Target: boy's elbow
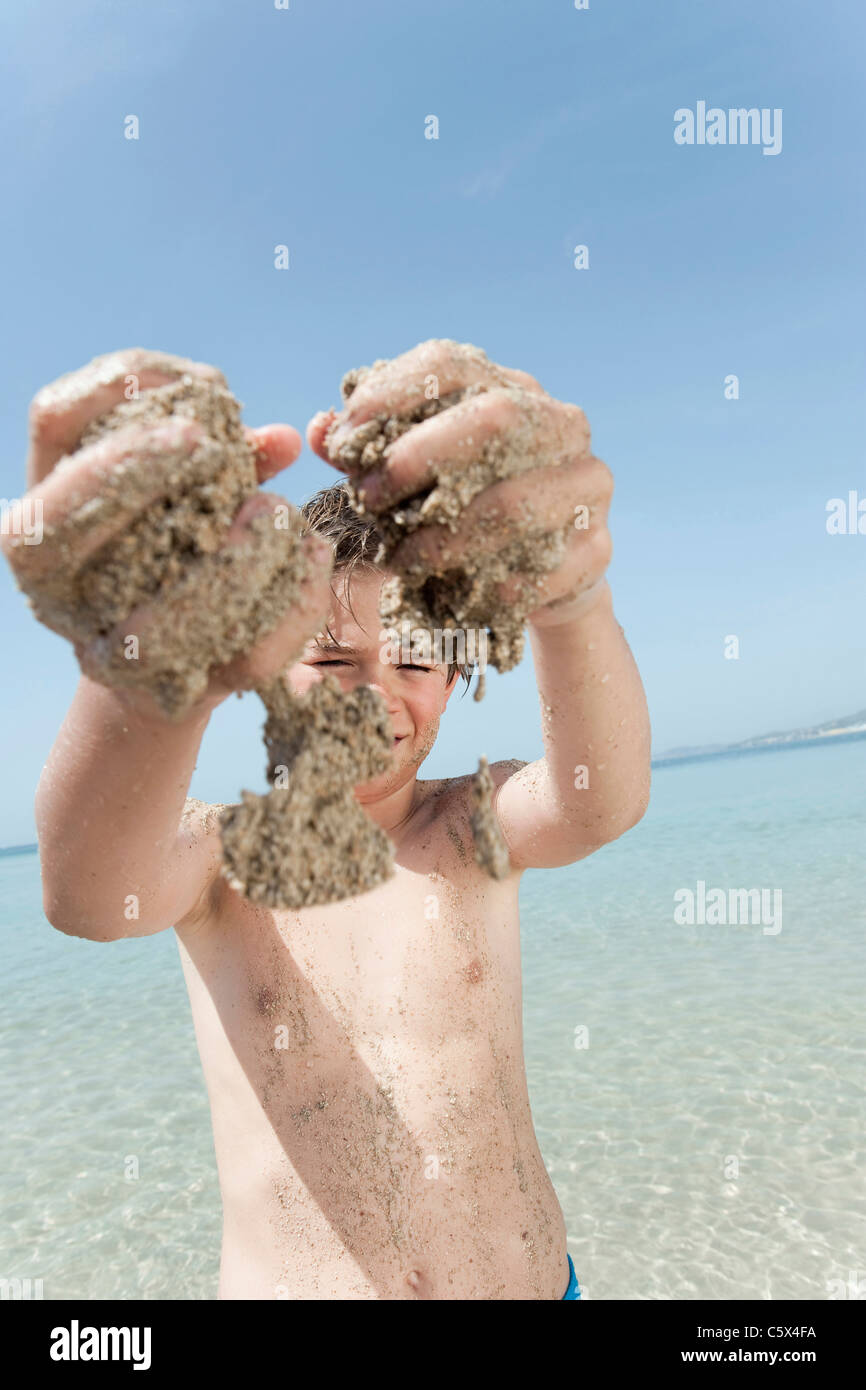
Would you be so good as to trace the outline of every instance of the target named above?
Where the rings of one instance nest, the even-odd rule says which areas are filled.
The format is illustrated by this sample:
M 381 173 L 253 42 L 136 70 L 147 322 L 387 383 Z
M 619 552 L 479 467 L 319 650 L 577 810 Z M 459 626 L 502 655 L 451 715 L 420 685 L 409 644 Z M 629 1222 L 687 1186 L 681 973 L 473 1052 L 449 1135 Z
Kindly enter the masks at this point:
M 543 855 L 536 855 L 528 866 L 533 867 L 562 867 L 579 861 L 621 838 L 640 821 L 648 808 L 649 798 L 648 794 L 626 807 L 606 816 L 599 816 L 591 830 L 584 828 L 580 834 L 555 843 L 552 836 L 545 840 Z
M 70 900 L 65 896 L 45 885 L 43 889 L 43 913 L 52 928 L 67 936 L 95 942 L 109 942 L 124 938 L 128 933 L 122 930 L 107 927 L 97 919 L 81 905 Z
M 43 897 L 43 914 L 52 928 L 66 936 L 92 940 L 110 938 L 94 936 L 93 924 L 69 905 L 46 894 Z

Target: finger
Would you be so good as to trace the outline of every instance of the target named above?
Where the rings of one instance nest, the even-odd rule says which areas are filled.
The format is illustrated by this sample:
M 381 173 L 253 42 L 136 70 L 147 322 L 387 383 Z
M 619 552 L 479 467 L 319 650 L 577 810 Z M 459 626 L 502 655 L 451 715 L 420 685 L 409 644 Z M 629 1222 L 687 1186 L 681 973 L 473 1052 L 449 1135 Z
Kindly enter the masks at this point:
M 492 441 L 500 437 L 506 450 L 512 451 L 512 467 L 529 469 L 547 461 L 582 457 L 589 452 L 590 431 L 585 417 L 578 407 L 568 405 L 512 387 L 508 390 L 494 390 L 469 398 L 409 430 L 387 448 L 384 465 L 355 480 L 364 506 L 377 513 L 431 486 L 438 477 L 466 471 Z
M 216 674 L 217 681 L 228 682 L 232 689 L 250 689 L 275 675 L 294 656 L 300 653 L 304 645 L 326 621 L 331 599 L 330 581 L 333 565 L 332 548 L 323 537 L 308 531 L 301 539 L 306 574 L 299 585 L 289 612 L 249 650 L 220 668 Z M 271 516 L 275 524 L 284 509 L 288 509 L 288 525 L 282 529 L 298 534 L 301 528 L 301 514 L 277 494 L 261 493 L 245 501 L 226 537 L 226 547 L 247 545 L 254 532 L 253 524 L 258 517 Z
M 19 577 L 36 580 L 47 571 L 56 568 L 61 558 L 71 574 L 78 570 L 85 560 L 114 536 L 125 529 L 135 517 L 165 491 L 171 477 L 196 449 L 206 444 L 203 428 L 192 418 L 176 416 L 144 429 L 140 424 L 117 430 L 78 451 L 27 493 L 28 502 L 42 520 L 42 544 L 22 545 L 17 537 L 4 537 L 4 551 Z
M 32 506 L 41 506 L 44 534 L 52 543 L 47 546 L 17 545 L 13 538 L 5 549 L 18 574 L 35 578 L 58 563 L 58 554 L 73 571 L 166 491 L 179 466 L 184 466 L 196 450 L 213 453 L 215 466 L 219 457 L 219 444 L 205 436 L 202 426 L 190 417 L 170 416 L 157 426 L 130 425 L 80 449 L 58 466 L 27 495 Z M 246 433 L 256 451 L 257 471 L 260 481 L 283 469 L 297 457 L 303 447 L 299 433 L 291 427 L 277 425 Z M 198 453 L 197 469 L 206 468 L 202 452 Z
M 610 533 L 605 526 L 578 537 L 565 537 L 562 558 L 549 572 L 536 576 L 516 574 L 499 587 L 499 596 L 503 601 L 520 605 L 528 615 L 544 613 L 554 618 L 556 608 L 560 611 L 579 597 L 588 600 L 604 583 L 612 552 Z
M 476 384 L 513 384 L 536 394 L 546 395 L 539 382 L 524 370 L 503 367 L 492 361 L 477 347 L 448 340 L 432 339 L 390 361 L 382 361 L 369 368 L 362 368 L 344 378 L 343 391 L 347 403 L 332 436 L 332 454 L 344 443 L 353 430 L 377 414 L 406 415 L 430 399 L 440 399 Z
M 63 456 L 73 451 L 85 428 L 93 421 L 130 397 L 128 393 L 166 385 L 186 374 L 200 377 L 226 387 L 224 375 L 214 366 L 146 349 L 132 348 L 105 355 L 43 387 L 35 396 L 30 409 L 30 454 L 28 460 L 28 486 L 41 481 Z
M 276 527 L 282 513 L 284 530 L 297 533 L 300 529 L 300 513 L 284 499 L 276 494 L 264 492 L 258 492 L 243 502 L 226 533 L 220 548 L 233 546 L 247 543 L 253 531 L 252 523 L 257 516 L 270 515 Z
M 561 610 L 579 597 L 584 600 L 579 607 L 584 608 L 590 600 L 606 582 L 606 573 L 612 557 L 612 544 L 609 531 L 605 528 L 600 528 L 590 535 L 585 543 L 577 544 L 571 541 L 562 564 L 535 591 L 532 597 L 541 592 L 541 604 L 547 611 L 547 616 L 555 617 L 557 609 Z M 572 612 L 572 616 L 578 616 L 576 607 Z
M 537 380 L 528 373 L 519 369 L 508 368 L 500 366 L 499 371 L 510 381 L 524 389 L 543 395 L 547 394 Z
M 138 605 L 108 632 L 86 641 L 77 650 L 84 673 L 107 684 L 130 685 L 152 690 L 166 712 L 176 717 L 204 692 L 211 668 L 233 672 L 230 684 L 216 685 L 223 689 L 251 687 L 259 678 L 256 668 L 242 679 L 235 679 L 250 653 L 279 629 L 284 643 L 289 643 L 295 623 L 295 650 L 300 651 L 311 632 L 317 631 L 328 608 L 331 549 L 321 537 L 300 538 L 300 515 L 277 495 L 261 493 L 245 500 L 218 551 L 193 559 L 180 581 L 155 600 Z M 288 511 L 288 524 L 281 524 L 284 512 Z M 248 652 L 239 650 L 246 637 Z
M 503 431 L 516 430 L 521 420 L 519 403 L 505 394 L 491 392 L 469 398 L 413 427 L 389 446 L 381 466 L 353 477 L 362 505 L 374 512 L 382 511 L 431 486 L 438 476 L 463 471 L 480 456 L 485 446 Z
M 250 651 L 218 670 L 217 679 L 228 684 L 233 689 L 251 689 L 273 678 L 300 656 L 306 644 L 325 624 L 332 600 L 330 581 L 332 553 L 330 547 L 321 538 L 309 533 L 302 539 L 309 563 L 309 572 L 301 584 L 291 609 L 272 631 L 260 640 Z
M 513 539 L 545 536 L 568 527 L 576 545 L 606 519 L 612 492 L 612 476 L 601 460 L 591 458 L 580 462 L 545 468 L 535 468 L 528 474 L 512 477 L 489 486 L 468 505 L 454 529 L 433 525 L 420 528 L 399 545 L 389 560 L 389 567 L 414 573 L 441 573 L 465 567 L 467 556 L 495 553 Z
M 326 411 L 320 411 L 309 421 L 306 431 L 307 442 L 312 450 L 324 461 L 336 467 L 329 455 L 325 442 L 326 436 L 337 415 L 335 408 L 331 408 Z
M 125 616 L 121 625 L 125 631 L 140 634 L 156 622 L 163 628 L 171 627 L 171 608 L 183 609 L 185 614 L 195 608 L 212 606 L 214 601 L 214 583 L 223 567 L 220 556 L 235 550 L 234 560 L 242 560 L 241 551 L 253 548 L 262 541 L 262 532 L 255 526 L 259 517 L 267 517 L 272 523 L 272 530 L 266 528 L 265 538 L 269 541 L 279 528 L 286 534 L 300 532 L 299 512 L 277 494 L 258 492 L 243 502 L 216 550 L 190 561 L 183 577 L 165 596 L 164 603 L 147 602 L 138 605 Z M 275 566 L 279 558 L 276 549 L 272 560 Z
M 246 434 L 255 451 L 257 475 L 260 483 L 266 481 L 293 463 L 302 451 L 303 442 L 299 433 L 294 427 L 281 424 L 274 424 L 245 430 Z
M 478 383 L 501 384 L 506 380 L 500 368 L 475 346 L 446 340 L 432 339 L 391 360 L 377 363 L 349 376 L 357 379 L 344 409 L 338 417 L 329 444 L 333 456 L 355 428 L 379 414 L 398 415 L 409 414 L 426 400 L 444 397 Z
M 333 567 L 333 551 L 324 537 L 308 532 L 300 538 L 305 573 L 296 590 L 289 611 L 249 650 L 214 670 L 214 682 L 232 689 L 251 689 L 269 679 L 302 651 L 305 644 L 321 627 L 327 616 L 331 601 L 330 579 Z M 259 517 L 270 517 L 276 526 L 288 516 L 288 524 L 281 527 L 283 531 L 298 535 L 301 529 L 301 514 L 277 494 L 260 493 L 246 500 L 240 509 L 225 539 L 225 548 L 247 548 L 252 540 L 255 545 L 261 544 L 262 532 L 256 537 L 255 523 Z

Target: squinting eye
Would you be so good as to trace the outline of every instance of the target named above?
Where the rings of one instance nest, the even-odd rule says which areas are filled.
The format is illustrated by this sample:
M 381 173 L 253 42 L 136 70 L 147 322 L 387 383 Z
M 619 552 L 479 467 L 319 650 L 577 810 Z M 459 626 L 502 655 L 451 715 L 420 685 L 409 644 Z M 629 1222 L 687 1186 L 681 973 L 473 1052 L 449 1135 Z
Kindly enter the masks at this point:
M 347 665 L 348 663 L 340 659 L 327 659 L 312 663 L 319 666 Z
M 408 669 L 429 672 L 433 670 L 434 668 L 411 663 L 405 663 L 400 665 L 398 669 Z

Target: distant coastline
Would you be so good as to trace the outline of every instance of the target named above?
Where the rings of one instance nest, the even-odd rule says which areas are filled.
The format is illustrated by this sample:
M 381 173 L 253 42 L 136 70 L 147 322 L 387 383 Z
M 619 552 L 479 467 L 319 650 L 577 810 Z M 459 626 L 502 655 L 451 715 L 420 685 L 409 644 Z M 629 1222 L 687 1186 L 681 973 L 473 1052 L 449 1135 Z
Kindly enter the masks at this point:
M 713 758 L 737 756 L 760 752 L 776 751 L 786 748 L 811 746 L 821 744 L 855 741 L 866 738 L 866 709 L 853 715 L 828 721 L 823 724 L 809 728 L 778 732 L 752 738 L 734 744 L 676 748 L 652 758 L 652 766 L 657 767 L 699 761 Z
M 811 729 L 774 733 L 733 744 L 678 748 L 653 757 L 651 764 L 654 769 L 716 759 L 813 746 L 866 740 L 866 709 L 855 715 L 831 721 Z M 0 858 L 38 853 L 38 843 L 0 847 Z

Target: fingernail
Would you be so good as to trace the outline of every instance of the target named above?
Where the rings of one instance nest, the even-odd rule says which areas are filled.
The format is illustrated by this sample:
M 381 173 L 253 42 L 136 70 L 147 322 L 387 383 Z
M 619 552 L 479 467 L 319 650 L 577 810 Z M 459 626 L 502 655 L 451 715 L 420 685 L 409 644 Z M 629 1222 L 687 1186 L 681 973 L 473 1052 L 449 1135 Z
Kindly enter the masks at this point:
M 363 485 L 357 487 L 357 494 L 362 505 L 375 507 L 381 499 L 381 486 L 375 477 L 369 476 L 363 480 Z

